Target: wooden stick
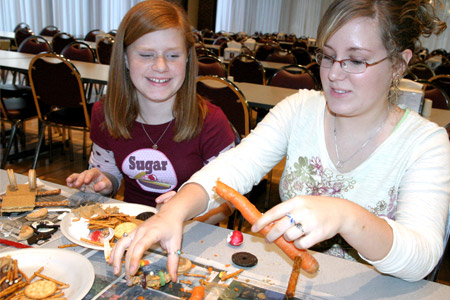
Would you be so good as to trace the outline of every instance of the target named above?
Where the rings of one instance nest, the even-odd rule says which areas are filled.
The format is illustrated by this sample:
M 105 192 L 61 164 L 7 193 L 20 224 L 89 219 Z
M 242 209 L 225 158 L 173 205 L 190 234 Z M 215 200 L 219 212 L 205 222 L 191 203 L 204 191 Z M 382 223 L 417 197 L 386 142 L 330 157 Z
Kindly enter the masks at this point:
M 293 298 L 295 295 L 296 286 L 297 284 L 300 272 L 302 260 L 301 256 L 299 255 L 300 256 L 296 256 L 294 260 L 292 272 L 288 283 L 288 287 L 285 295 L 286 295 L 287 298 Z
M 192 277 L 196 277 L 207 278 L 207 277 L 206 275 L 198 274 L 189 273 L 185 273 L 182 275 Z
M 104 244 L 102 243 L 94 241 L 81 237 L 80 240 L 84 242 L 85 242 L 99 246 L 102 246 L 103 248 Z

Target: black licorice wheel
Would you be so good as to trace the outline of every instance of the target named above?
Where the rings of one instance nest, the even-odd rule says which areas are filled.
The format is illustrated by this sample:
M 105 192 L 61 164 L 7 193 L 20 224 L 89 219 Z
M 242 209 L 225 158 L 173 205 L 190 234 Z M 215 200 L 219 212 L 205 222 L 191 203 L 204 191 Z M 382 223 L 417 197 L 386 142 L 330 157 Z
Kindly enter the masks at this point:
M 244 267 L 251 267 L 257 264 L 258 260 L 256 256 L 248 252 L 237 252 L 232 255 L 232 259 L 233 263 L 239 266 Z

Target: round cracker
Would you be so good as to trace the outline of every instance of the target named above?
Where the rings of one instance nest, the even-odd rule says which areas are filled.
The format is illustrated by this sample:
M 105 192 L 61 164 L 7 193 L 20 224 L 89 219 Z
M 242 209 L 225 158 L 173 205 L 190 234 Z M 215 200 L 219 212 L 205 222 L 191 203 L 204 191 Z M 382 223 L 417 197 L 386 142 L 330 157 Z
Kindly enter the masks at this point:
M 177 270 L 177 273 L 183 273 L 187 271 L 192 268 L 192 263 L 189 259 L 182 257 L 180 257 Z
M 124 233 L 130 234 L 129 233 L 137 226 L 135 223 L 131 222 L 125 222 L 118 225 L 114 228 L 114 234 L 117 239 L 118 239 L 122 238 Z
M 27 286 L 26 287 L 24 293 L 28 298 L 35 299 L 41 299 L 46 298 L 55 293 L 55 292 L 57 288 L 57 284 L 54 282 L 47 280 L 39 280 L 34 282 L 33 282 Z

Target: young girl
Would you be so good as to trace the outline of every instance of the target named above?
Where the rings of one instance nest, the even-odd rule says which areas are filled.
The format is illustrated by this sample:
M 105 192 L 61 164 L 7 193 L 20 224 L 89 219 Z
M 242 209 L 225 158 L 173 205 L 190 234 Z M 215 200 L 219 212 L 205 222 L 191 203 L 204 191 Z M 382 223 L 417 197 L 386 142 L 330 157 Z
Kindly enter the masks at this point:
M 105 100 L 93 105 L 91 137 L 94 144 L 90 160 L 90 169 L 78 174 L 73 174 L 67 178 L 67 186 L 84 189 L 87 185 L 91 185 L 95 191 L 107 195 L 114 195 L 123 179 L 125 185 L 124 194 L 125 201 L 156 206 L 155 199 L 163 193 L 175 190 L 193 174 L 223 151 L 234 145 L 234 135 L 226 117 L 220 109 L 197 96 L 195 86 L 195 77 L 197 73 L 197 62 L 194 46 L 194 39 L 184 11 L 179 7 L 167 1 L 152 0 L 139 3 L 126 14 L 119 27 L 115 40 L 110 69 L 107 94 Z

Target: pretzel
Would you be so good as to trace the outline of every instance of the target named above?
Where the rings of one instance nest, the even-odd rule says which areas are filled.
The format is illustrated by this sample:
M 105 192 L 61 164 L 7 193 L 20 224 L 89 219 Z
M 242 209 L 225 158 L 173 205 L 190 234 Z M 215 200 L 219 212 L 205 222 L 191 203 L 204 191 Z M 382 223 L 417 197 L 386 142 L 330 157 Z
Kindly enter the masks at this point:
M 300 272 L 302 260 L 301 256 L 296 256 L 294 260 L 292 272 L 288 283 L 288 287 L 285 295 L 286 295 L 287 298 L 291 298 L 294 297 L 295 293 L 296 286 L 298 281 L 298 279 Z

